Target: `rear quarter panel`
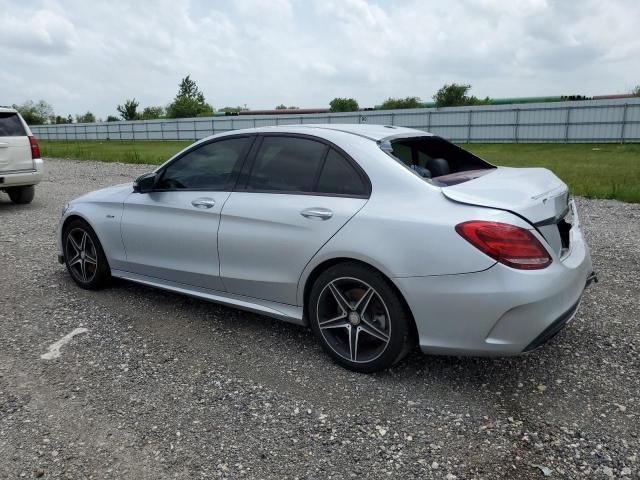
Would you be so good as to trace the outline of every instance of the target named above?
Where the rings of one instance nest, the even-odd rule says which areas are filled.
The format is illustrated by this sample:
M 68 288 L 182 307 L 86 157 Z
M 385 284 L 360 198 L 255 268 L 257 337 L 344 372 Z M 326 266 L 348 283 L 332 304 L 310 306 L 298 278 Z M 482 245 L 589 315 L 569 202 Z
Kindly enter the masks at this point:
M 482 253 L 461 237 L 455 230 L 456 224 L 471 220 L 482 220 L 508 223 L 531 230 L 531 225 L 511 213 L 500 210 L 463 204 L 446 199 L 439 188 L 426 182 L 390 158 L 372 141 L 367 144 L 359 143 L 356 148 L 346 149 L 361 165 L 372 181 L 372 194 L 369 201 L 311 260 L 303 272 L 298 289 L 298 303 L 303 304 L 304 286 L 309 276 L 316 267 L 325 261 L 337 258 L 348 258 L 365 262 L 378 269 L 390 278 L 453 275 L 486 270 L 496 263 L 493 259 Z

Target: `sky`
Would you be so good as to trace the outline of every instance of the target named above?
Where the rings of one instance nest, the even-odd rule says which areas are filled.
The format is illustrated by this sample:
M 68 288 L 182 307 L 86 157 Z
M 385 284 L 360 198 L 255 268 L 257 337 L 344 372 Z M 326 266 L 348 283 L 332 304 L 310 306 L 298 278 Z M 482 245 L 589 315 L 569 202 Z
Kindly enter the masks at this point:
M 472 85 L 472 95 L 495 98 L 523 96 L 627 93 L 640 82 L 640 0 L 275 0 L 134 0 L 0 0 L 0 105 L 43 99 L 52 105 L 57 115 L 80 114 L 89 110 L 99 118 L 117 114 L 116 107 L 130 97 L 138 100 L 141 107 L 167 104 L 175 97 L 180 79 L 190 74 L 214 108 L 237 105 L 258 109 L 280 105 L 325 108 L 334 97 L 354 97 L 362 107 L 374 106 L 389 97 L 416 96 L 427 102 L 442 85 L 454 82 Z

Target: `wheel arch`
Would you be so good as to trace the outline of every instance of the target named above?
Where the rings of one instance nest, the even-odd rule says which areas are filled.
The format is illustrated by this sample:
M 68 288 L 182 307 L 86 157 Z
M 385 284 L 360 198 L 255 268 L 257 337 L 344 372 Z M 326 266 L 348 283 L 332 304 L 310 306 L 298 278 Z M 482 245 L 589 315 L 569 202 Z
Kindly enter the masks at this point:
M 306 324 L 308 324 L 308 314 L 307 309 L 310 303 L 308 302 L 312 287 L 318 277 L 326 270 L 340 263 L 357 263 L 366 267 L 374 270 L 382 275 L 388 282 L 391 287 L 402 301 L 410 317 L 412 327 L 414 331 L 415 338 L 417 338 L 417 327 L 413 313 L 404 296 L 401 291 L 390 276 L 380 269 L 368 262 L 356 258 L 341 256 L 327 259 L 314 266 L 304 280 L 304 286 L 302 292 L 303 317 Z
M 98 230 L 92 222 L 86 217 L 77 211 L 72 211 L 74 212 L 69 213 L 62 223 L 59 233 L 59 237 L 60 245 L 62 249 L 63 256 L 65 252 L 64 247 L 64 234 L 67 228 L 70 223 L 75 220 L 79 220 L 83 221 L 88 224 L 91 229 L 98 239 L 100 246 L 104 251 L 107 264 L 110 269 L 109 257 L 104 249 L 104 243 Z

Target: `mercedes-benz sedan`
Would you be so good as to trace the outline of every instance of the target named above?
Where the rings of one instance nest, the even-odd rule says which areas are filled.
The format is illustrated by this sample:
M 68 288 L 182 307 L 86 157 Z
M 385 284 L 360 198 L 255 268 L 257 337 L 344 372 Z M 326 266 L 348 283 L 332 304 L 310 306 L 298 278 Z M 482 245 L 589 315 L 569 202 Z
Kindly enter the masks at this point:
M 558 332 L 575 313 L 586 285 L 595 278 L 575 207 L 566 185 L 548 170 L 540 168 L 507 168 L 494 166 L 437 136 L 406 128 L 366 125 L 304 125 L 231 131 L 198 141 L 134 182 L 86 194 L 65 206 L 59 226 L 59 258 L 80 288 L 98 289 L 112 276 L 241 308 L 311 327 L 325 351 L 344 367 L 363 372 L 377 371 L 399 362 L 417 343 L 425 353 L 501 355 L 522 353 L 536 348 Z

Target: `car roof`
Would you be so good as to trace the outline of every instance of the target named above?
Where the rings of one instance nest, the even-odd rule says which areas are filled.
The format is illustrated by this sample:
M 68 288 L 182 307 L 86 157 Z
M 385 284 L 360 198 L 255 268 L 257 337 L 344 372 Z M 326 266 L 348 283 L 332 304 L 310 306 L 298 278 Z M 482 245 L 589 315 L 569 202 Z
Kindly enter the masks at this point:
M 336 131 L 355 135 L 375 141 L 380 141 L 387 138 L 409 136 L 431 136 L 432 134 L 419 130 L 402 127 L 382 125 L 356 124 L 291 124 L 293 125 L 272 126 L 230 131 L 228 134 L 249 133 L 306 133 L 321 137 L 327 136 Z
M 0 106 L 0 112 L 7 113 L 5 112 L 15 113 L 18 111 L 14 109 L 14 108 L 6 106 Z

